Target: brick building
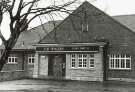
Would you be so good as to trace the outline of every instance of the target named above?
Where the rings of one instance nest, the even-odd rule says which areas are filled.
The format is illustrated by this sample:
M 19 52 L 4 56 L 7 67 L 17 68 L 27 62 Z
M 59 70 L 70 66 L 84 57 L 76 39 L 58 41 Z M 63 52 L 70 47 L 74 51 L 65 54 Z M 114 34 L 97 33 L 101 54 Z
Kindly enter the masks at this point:
M 62 78 L 74 80 L 98 81 L 111 80 L 123 80 L 134 79 L 135 77 L 135 70 L 134 65 L 135 67 L 134 58 L 135 53 L 134 49 L 135 45 L 134 43 L 135 39 L 135 33 L 115 20 L 111 17 L 107 15 L 103 12 L 87 2 L 85 2 L 77 9 L 64 20 L 51 32 L 36 44 L 35 43 L 36 51 L 36 59 L 34 67 L 33 76 L 36 77 L 47 77 Z
M 48 33 L 54 28 L 54 22 L 50 21 L 51 22 L 48 22 L 44 24 L 33 28 L 27 31 L 22 32 L 15 46 L 11 52 L 10 56 L 8 58 L 7 62 L 4 66 L 0 74 L 1 78 L 0 76 L 0 81 L 6 80 L 10 80 L 22 77 L 24 78 L 25 77 L 31 77 L 32 75 L 34 65 L 35 57 L 35 47 L 33 46 L 32 45 L 36 43 L 40 40 Z M 56 25 L 59 24 L 60 21 L 57 21 Z M 2 53 L 2 50 L 3 46 L 0 47 Z M 43 29 L 45 28 L 46 30 Z
M 11 54 L 11 57 L 8 58 L 8 63 L 4 66 L 3 70 L 27 70 L 32 69 L 34 78 L 50 78 L 63 79 L 76 80 L 93 81 L 116 80 L 135 80 L 135 65 L 134 61 L 135 51 L 135 33 L 125 26 L 121 24 L 123 21 L 118 22 L 119 18 L 115 17 L 115 19 L 109 16 L 89 3 L 85 2 L 71 14 L 56 27 L 50 33 L 50 30 L 46 36 L 41 26 L 31 30 L 21 35 L 18 41 Z M 52 26 L 48 29 L 52 28 Z M 127 24 L 128 25 L 129 21 Z M 35 32 L 40 32 L 38 33 Z

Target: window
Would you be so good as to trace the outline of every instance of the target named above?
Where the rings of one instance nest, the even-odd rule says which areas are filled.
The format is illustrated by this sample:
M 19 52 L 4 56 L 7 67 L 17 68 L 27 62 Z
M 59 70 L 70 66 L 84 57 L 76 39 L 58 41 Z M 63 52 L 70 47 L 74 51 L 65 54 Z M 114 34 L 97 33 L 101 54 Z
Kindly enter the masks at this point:
M 94 67 L 94 59 L 90 59 L 90 63 L 89 67 L 92 68 Z
M 35 58 L 34 54 L 29 54 L 28 57 L 28 64 L 34 64 Z
M 89 63 L 89 67 L 92 68 L 94 67 L 94 54 L 90 54 Z
M 11 54 L 8 58 L 8 64 L 17 64 L 17 60 L 19 58 L 15 56 L 17 55 Z
M 74 68 L 75 68 L 75 64 L 76 60 L 75 54 L 72 54 L 71 57 L 72 57 L 71 62 L 71 67 Z
M 78 57 L 78 67 L 83 67 L 82 63 L 83 65 L 82 61 L 83 62 L 82 54 L 79 54 Z
M 87 32 L 88 30 L 88 15 L 86 10 L 85 9 L 83 18 L 82 23 L 82 30 L 83 32 Z
M 94 63 L 95 65 L 94 60 L 94 54 L 71 54 L 71 68 L 76 68 L 74 67 L 79 68 L 93 68 L 95 66 Z
M 79 62 L 78 67 L 82 68 L 80 67 L 85 68 L 87 67 L 87 54 L 79 54 Z
M 111 56 L 110 54 L 109 67 L 111 69 L 131 69 L 131 56 L 127 54 L 119 55 L 121 54 L 117 55 L 119 54 L 116 55 L 112 54 Z

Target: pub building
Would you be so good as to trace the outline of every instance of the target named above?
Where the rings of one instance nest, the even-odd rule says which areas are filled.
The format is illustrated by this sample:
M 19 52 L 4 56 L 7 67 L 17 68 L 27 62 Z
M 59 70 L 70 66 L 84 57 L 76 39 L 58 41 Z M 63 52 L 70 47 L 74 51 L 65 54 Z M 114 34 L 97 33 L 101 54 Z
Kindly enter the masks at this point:
M 103 81 L 110 80 L 131 81 L 135 81 L 135 31 L 131 28 L 135 28 L 132 24 L 134 24 L 133 16 L 117 16 L 120 18 L 114 17 L 112 18 L 86 1 L 81 5 L 71 14 L 63 21 L 56 22 L 56 27 L 53 26 L 54 22 L 49 22 L 31 29 L 22 33 L 21 34 L 15 46 L 9 56 L 7 62 L 0 73 L 0 81 L 7 80 L 31 77 L 33 78 L 54 79 L 76 80 L 87 81 Z M 123 24 L 130 23 L 125 26 L 118 22 L 123 19 Z M 47 28 L 48 32 L 46 32 L 42 29 L 43 27 Z M 0 47 L 0 51 L 2 51 L 2 47 Z
M 34 44 L 34 45 L 36 49 L 35 56 L 35 60 L 33 72 L 33 77 L 36 78 L 51 78 L 62 79 L 73 80 L 94 81 L 117 80 L 134 80 L 135 78 L 135 42 L 135 33 L 115 20 L 114 19 L 92 5 L 89 2 L 85 1 L 85 2 L 64 20 L 56 27 L 42 39 L 36 44 Z

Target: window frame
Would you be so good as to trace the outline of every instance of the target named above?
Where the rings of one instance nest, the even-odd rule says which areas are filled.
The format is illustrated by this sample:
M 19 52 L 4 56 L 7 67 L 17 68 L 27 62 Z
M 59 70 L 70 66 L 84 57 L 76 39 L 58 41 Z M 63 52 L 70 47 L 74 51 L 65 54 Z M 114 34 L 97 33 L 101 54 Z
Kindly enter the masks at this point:
M 28 63 L 29 65 L 33 65 L 35 61 L 35 55 L 33 54 L 28 54 Z M 34 62 L 32 61 L 34 58 Z
M 87 68 L 87 60 L 88 62 L 87 58 L 87 54 L 79 54 L 78 55 L 78 66 L 76 67 L 81 68 Z M 79 67 L 79 60 L 81 60 L 81 67 Z M 81 55 L 81 57 L 79 57 L 79 55 Z M 86 60 L 85 62 L 84 64 L 84 60 Z M 86 57 L 83 56 L 86 55 Z
M 14 54 L 10 54 L 8 58 L 7 64 L 17 64 L 18 62 L 18 57 Z M 9 61 L 10 59 L 10 63 Z
M 124 54 L 124 55 L 123 54 L 120 54 L 118 55 L 118 54 L 111 54 L 111 55 L 109 55 L 109 69 L 118 69 L 118 70 L 130 70 L 131 69 L 131 56 L 127 54 Z M 127 68 L 127 59 L 129 63 L 129 68 Z M 122 65 L 122 62 L 125 62 Z M 117 64 L 119 65 L 117 66 Z M 119 64 L 118 64 L 119 63 Z M 123 65 L 124 64 L 124 65 Z M 117 67 L 116 67 L 117 66 Z M 123 67 L 124 66 L 124 67 Z
M 95 58 L 94 53 L 90 53 L 92 54 L 89 54 L 89 68 L 94 68 L 95 66 Z M 92 61 L 90 60 L 93 60 L 93 64 L 91 64 Z M 90 66 L 93 65 L 93 67 Z
M 76 68 L 76 58 L 76 54 L 72 54 L 71 55 L 71 65 L 70 63 L 71 67 L 71 68 Z M 74 67 L 72 65 L 73 62 L 75 63 Z M 74 58 L 75 61 L 72 61 Z M 73 57 L 72 55 L 73 55 L 75 56 Z
M 87 53 L 89 54 L 85 53 L 73 53 L 69 55 L 71 55 L 70 62 L 71 60 L 70 66 L 71 68 L 82 69 L 88 69 L 95 68 L 95 58 L 94 53 Z M 90 65 L 90 60 L 93 59 L 93 67 L 90 67 L 91 63 Z M 74 63 L 76 65 L 73 65 L 73 61 Z M 92 54 L 93 57 L 91 57 Z M 74 55 L 74 56 L 73 57 L 73 55 Z

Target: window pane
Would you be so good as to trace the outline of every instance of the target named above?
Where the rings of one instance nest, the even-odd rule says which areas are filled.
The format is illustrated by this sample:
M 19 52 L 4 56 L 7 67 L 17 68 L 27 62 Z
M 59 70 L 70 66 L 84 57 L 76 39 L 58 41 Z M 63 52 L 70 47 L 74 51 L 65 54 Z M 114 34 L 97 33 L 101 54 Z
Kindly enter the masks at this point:
M 119 59 L 116 59 L 115 66 L 117 68 L 119 68 Z
M 88 59 L 83 59 L 84 62 L 88 61 L 86 60 Z
M 31 63 L 31 58 L 29 58 L 28 61 L 28 63 Z
M 11 62 L 11 58 L 8 58 L 8 62 Z
M 119 55 L 117 53 L 116 58 L 119 58 Z
M 87 61 L 87 59 L 83 59 L 83 67 L 86 67 Z
M 72 67 L 75 67 L 75 62 L 72 62 Z
M 82 62 L 79 62 L 79 67 L 82 67 Z
M 114 68 L 114 59 L 111 59 L 110 63 L 110 67 L 113 68 Z
M 33 54 L 29 54 L 28 57 L 28 64 L 34 64 L 35 59 L 35 55 Z
M 79 54 L 79 58 L 83 57 L 81 56 L 83 55 Z
M 72 62 L 76 61 L 74 60 L 76 59 L 72 59 Z
M 82 62 L 82 59 L 79 59 L 79 62 Z
M 75 67 L 75 59 L 72 59 L 71 63 L 71 67 Z
M 130 60 L 128 58 L 126 61 L 126 68 L 130 68 Z
M 85 54 L 82 56 L 86 58 L 88 56 Z
M 33 58 L 32 58 L 32 62 L 33 64 L 35 59 Z
M 125 59 L 121 59 L 121 68 L 125 68 Z
M 122 53 L 121 58 L 124 58 L 126 56 L 123 54 Z
M 94 67 L 94 59 L 90 59 L 90 67 Z
M 112 57 L 110 58 L 114 58 L 114 54 L 110 55 Z
M 90 65 L 90 67 L 94 67 L 94 65 Z
M 13 58 L 15 59 L 15 62 L 17 62 L 17 58 Z
M 94 59 L 90 59 L 90 64 L 94 64 Z
M 75 54 L 72 54 L 72 58 L 75 58 Z

